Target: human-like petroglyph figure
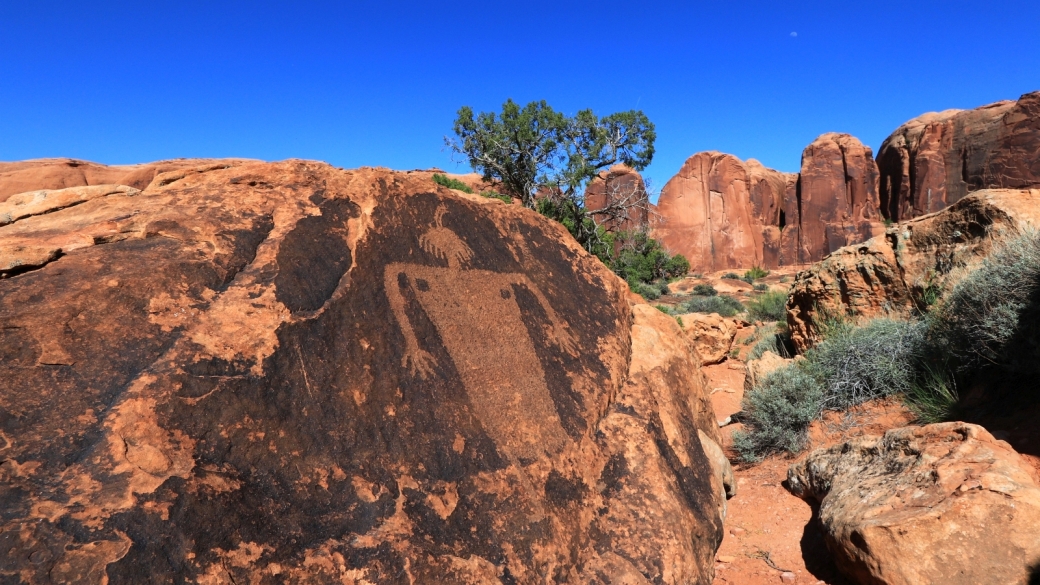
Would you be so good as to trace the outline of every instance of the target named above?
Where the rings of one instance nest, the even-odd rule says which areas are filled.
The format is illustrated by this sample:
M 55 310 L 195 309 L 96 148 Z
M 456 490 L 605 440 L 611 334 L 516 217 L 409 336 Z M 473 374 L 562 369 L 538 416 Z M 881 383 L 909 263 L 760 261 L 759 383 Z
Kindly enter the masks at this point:
M 565 350 L 573 354 L 576 350 L 574 340 L 541 291 L 523 274 L 474 269 L 469 267 L 474 252 L 455 233 L 441 224 L 446 209 L 442 204 L 435 213 L 435 226 L 419 237 L 420 246 L 427 252 L 447 261 L 447 268 L 407 263 L 393 263 L 386 266 L 384 278 L 386 292 L 394 315 L 405 337 L 405 354 L 401 364 L 425 380 L 434 374 L 435 358 L 420 346 L 408 317 L 402 287 L 409 286 L 434 325 L 461 378 L 474 412 L 488 434 L 509 457 L 528 459 L 559 452 L 567 438 L 546 382 L 545 374 L 515 298 L 515 287 L 525 287 L 538 300 L 552 324 L 549 336 Z

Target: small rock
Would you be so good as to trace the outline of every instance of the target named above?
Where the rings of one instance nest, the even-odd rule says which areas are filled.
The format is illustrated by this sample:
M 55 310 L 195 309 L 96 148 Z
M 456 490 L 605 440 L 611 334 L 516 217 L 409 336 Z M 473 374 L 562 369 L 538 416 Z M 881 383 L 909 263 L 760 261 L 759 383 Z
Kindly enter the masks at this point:
M 791 572 L 783 572 L 780 576 L 781 581 L 785 583 L 794 583 L 796 580 L 796 575 Z
M 726 555 L 718 555 L 716 558 L 717 562 L 731 564 L 729 563 L 733 563 L 736 559 L 735 557 Z
M 730 532 L 733 536 L 738 537 L 744 535 L 746 532 L 746 530 L 742 528 L 738 527 L 733 527 Z

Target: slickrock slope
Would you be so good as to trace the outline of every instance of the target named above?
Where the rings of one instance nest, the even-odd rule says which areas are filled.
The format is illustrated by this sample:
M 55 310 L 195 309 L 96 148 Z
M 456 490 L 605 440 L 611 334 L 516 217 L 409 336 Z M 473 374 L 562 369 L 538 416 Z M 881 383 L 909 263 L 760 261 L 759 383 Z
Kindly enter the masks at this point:
M 1040 188 L 1040 107 L 1040 91 L 1022 95 L 1018 101 L 1003 101 L 971 110 L 950 110 L 922 115 L 905 123 L 882 143 L 877 160 L 880 171 L 880 196 L 885 215 L 894 220 L 902 220 L 937 211 L 960 200 L 971 191 L 989 188 Z
M 754 160 L 743 162 L 731 155 L 713 151 L 696 154 L 687 159 L 679 173 L 664 185 L 658 203 L 659 219 L 652 232 L 673 253 L 681 253 L 690 261 L 692 272 L 705 272 L 756 265 L 771 268 L 796 261 L 781 259 L 781 230 L 789 184 L 793 184 L 792 176 L 766 168 Z
M 877 170 L 871 150 L 849 134 L 826 133 L 820 136 L 803 150 L 798 189 L 798 205 L 801 213 L 800 234 L 800 248 L 803 262 L 815 261 L 846 245 L 861 242 L 884 232 L 877 190 Z
M 720 439 L 693 349 L 672 318 L 630 297 L 625 284 L 577 246 L 562 227 L 525 209 L 437 187 L 428 172 L 342 171 L 317 162 L 251 163 L 238 161 L 160 174 L 147 185 L 38 193 L 5 203 L 9 221 L 0 231 L 0 364 L 0 580 L 30 583 L 262 582 L 367 583 L 709 583 L 722 531 L 726 470 L 701 447 Z
M 105 185 L 123 185 L 143 190 L 158 174 L 184 169 L 190 169 L 206 165 L 223 166 L 247 161 L 243 159 L 178 159 L 138 165 L 110 166 L 73 159 L 40 159 L 18 162 L 0 162 L 0 203 L 15 194 L 39 190 L 63 189 L 70 187 Z
M 861 584 L 908 585 L 930 583 L 973 585 L 984 583 L 1027 584 L 1030 566 L 1040 557 L 1040 492 L 1031 466 L 1006 443 L 997 440 L 980 426 L 957 422 L 890 430 L 882 437 L 859 439 L 815 452 L 788 470 L 788 483 L 793 494 L 820 501 L 819 513 L 828 546 L 841 570 Z
M 980 262 L 996 243 L 1016 234 L 1025 226 L 1040 226 L 1040 190 L 984 190 L 972 194 L 945 210 L 893 226 L 885 234 L 862 243 L 841 248 L 797 275 L 787 304 L 788 322 L 795 345 L 802 351 L 816 341 L 815 320 L 821 310 L 831 314 L 867 317 L 890 313 L 904 313 L 915 308 L 923 308 L 928 295 L 947 290 Z
M 632 230 L 644 228 L 648 223 L 650 206 L 643 178 L 637 171 L 623 164 L 612 166 L 608 171 L 603 171 L 589 183 L 585 193 L 585 205 L 588 210 L 604 210 L 594 216 L 596 220 L 609 229 Z

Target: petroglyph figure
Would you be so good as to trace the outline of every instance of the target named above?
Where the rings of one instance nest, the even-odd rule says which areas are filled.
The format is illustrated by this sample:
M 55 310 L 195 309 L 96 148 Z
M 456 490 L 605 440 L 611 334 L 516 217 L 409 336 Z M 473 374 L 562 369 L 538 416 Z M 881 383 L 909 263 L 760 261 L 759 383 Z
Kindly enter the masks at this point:
M 404 335 L 406 347 L 402 365 L 421 378 L 427 379 L 434 374 L 435 358 L 420 346 L 407 314 L 402 287 L 409 287 L 434 325 L 461 378 L 474 412 L 488 434 L 509 457 L 528 459 L 559 452 L 567 438 L 546 382 L 545 374 L 515 298 L 515 287 L 523 287 L 535 296 L 553 325 L 548 335 L 566 351 L 575 353 L 575 342 L 540 290 L 524 274 L 496 272 L 469 268 L 474 253 L 455 233 L 441 224 L 446 208 L 442 204 L 435 213 L 435 225 L 419 238 L 423 250 L 447 262 L 447 268 L 407 263 L 393 263 L 386 266 L 384 278 L 387 295 L 395 317 Z

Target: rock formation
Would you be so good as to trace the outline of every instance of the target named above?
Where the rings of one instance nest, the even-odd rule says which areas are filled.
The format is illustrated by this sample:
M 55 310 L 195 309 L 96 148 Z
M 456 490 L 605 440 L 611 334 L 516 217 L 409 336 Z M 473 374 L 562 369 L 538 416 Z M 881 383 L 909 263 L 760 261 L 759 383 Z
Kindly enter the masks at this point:
M 880 198 L 885 215 L 894 220 L 903 220 L 940 210 L 960 200 L 972 191 L 988 188 L 1040 188 L 1040 97 L 1040 91 L 1022 95 L 1018 101 L 1003 101 L 971 110 L 950 110 L 922 115 L 903 124 L 882 143 L 877 160 L 880 171 Z
M 744 388 L 745 394 L 751 391 L 756 386 L 762 382 L 765 378 L 774 372 L 794 363 L 797 359 L 805 359 L 798 355 L 795 359 L 784 358 L 771 351 L 765 351 L 759 358 L 748 361 L 745 365 L 745 371 Z
M 73 159 L 39 159 L 19 162 L 0 162 L 0 202 L 5 201 L 10 195 L 32 191 L 61 189 L 71 187 L 103 185 L 122 185 L 144 190 L 158 174 L 183 169 L 192 169 L 202 164 L 221 166 L 244 162 L 244 159 L 219 159 L 202 161 L 198 159 L 178 159 L 138 165 L 109 166 Z
M 890 227 L 885 234 L 862 243 L 842 248 L 796 275 L 787 304 L 788 320 L 793 342 L 801 352 L 816 340 L 815 323 L 820 311 L 834 315 L 868 317 L 891 313 L 905 313 L 924 306 L 938 293 L 947 290 L 982 260 L 992 247 L 1029 225 L 1040 226 L 1040 190 L 984 190 L 972 194 L 945 210 Z
M 700 365 L 706 365 L 717 364 L 723 361 L 729 353 L 738 328 L 734 319 L 722 317 L 715 313 L 708 314 L 700 313 L 688 313 L 677 316 L 682 322 L 683 332 L 693 345 L 697 352 Z
M 788 470 L 788 484 L 794 494 L 817 501 L 826 541 L 840 569 L 858 583 L 905 585 L 924 583 L 971 585 L 983 583 L 1027 584 L 1029 568 L 1040 556 L 1040 493 L 1032 467 L 1005 442 L 997 440 L 980 426 L 957 422 L 889 430 L 883 437 L 859 439 L 815 452 Z
M 786 262 L 781 257 L 781 228 L 784 224 L 785 203 L 791 176 L 764 167 L 755 160 L 743 162 L 734 156 L 713 151 L 695 154 L 686 161 L 678 174 L 665 184 L 657 205 L 660 216 L 652 232 L 670 252 L 683 254 L 690 262 L 692 272 L 705 272 L 756 265 L 771 268 Z
M 798 181 L 798 205 L 801 215 L 799 241 L 800 261 L 805 262 L 817 261 L 842 246 L 864 241 L 884 231 L 877 192 L 877 170 L 871 150 L 849 134 L 826 133 L 820 136 L 803 150 L 801 169 Z
M 577 246 L 562 227 L 516 205 L 436 187 L 429 172 L 343 171 L 317 162 L 175 162 L 179 169 L 136 182 L 112 169 L 78 179 L 74 190 L 47 191 L 68 185 L 29 165 L 6 167 L 31 194 L 5 198 L 6 223 L 0 231 L 0 355 L 0 581 L 34 583 L 251 582 L 424 583 L 711 583 L 715 551 L 721 539 L 725 465 L 704 453 L 702 436 L 721 443 L 693 349 L 673 318 L 631 298 L 625 284 Z M 82 189 L 97 182 L 131 185 Z
M 589 211 L 604 210 L 593 214 L 595 220 L 609 230 L 633 230 L 644 229 L 648 226 L 650 203 L 643 178 L 637 171 L 623 164 L 618 164 L 605 171 L 600 172 L 589 184 L 585 193 L 585 206 Z

